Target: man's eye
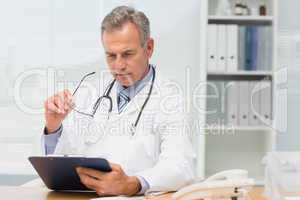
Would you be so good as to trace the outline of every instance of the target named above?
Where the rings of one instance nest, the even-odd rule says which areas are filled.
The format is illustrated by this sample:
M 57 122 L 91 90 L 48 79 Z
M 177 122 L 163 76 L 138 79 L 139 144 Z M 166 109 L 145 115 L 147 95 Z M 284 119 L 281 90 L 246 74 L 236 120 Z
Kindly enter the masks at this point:
M 129 57 L 133 55 L 132 53 L 127 53 L 123 54 L 123 57 Z
M 109 54 L 106 56 L 110 59 L 113 59 L 117 56 L 110 54 Z

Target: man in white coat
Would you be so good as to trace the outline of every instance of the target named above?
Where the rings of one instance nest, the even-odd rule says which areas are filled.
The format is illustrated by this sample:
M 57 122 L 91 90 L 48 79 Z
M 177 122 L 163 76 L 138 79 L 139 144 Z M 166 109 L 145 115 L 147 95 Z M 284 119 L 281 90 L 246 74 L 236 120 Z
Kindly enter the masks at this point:
M 112 171 L 107 173 L 82 167 L 76 169 L 82 183 L 87 187 L 95 191 L 100 195 L 129 195 L 142 194 L 148 191 L 174 191 L 187 184 L 194 178 L 194 171 L 195 155 L 189 138 L 185 130 L 183 100 L 172 83 L 161 76 L 157 68 L 149 63 L 154 47 L 154 41 L 150 36 L 150 27 L 148 19 L 145 14 L 130 7 L 120 6 L 111 11 L 103 20 L 101 28 L 101 38 L 106 55 L 106 59 L 110 73 L 110 81 L 103 81 L 105 86 L 102 91 L 94 92 L 90 95 L 81 96 L 83 102 L 90 102 L 87 107 L 91 107 L 94 112 L 90 114 L 74 107 L 74 99 L 70 91 L 66 90 L 56 94 L 45 101 L 45 114 L 46 124 L 43 135 L 46 154 L 71 154 L 102 157 L 107 159 L 110 163 Z M 100 99 L 107 103 L 94 104 L 103 94 L 105 98 Z

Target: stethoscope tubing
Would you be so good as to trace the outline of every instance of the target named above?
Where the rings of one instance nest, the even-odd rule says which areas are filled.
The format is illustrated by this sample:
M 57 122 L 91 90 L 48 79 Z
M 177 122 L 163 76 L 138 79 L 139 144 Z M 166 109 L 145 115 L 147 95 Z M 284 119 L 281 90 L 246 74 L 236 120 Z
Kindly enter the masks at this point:
M 116 79 L 114 79 L 107 87 L 102 96 L 99 97 L 93 107 L 93 117 L 97 111 L 100 104 L 102 100 L 106 98 L 107 99 L 109 100 L 109 104 L 108 115 L 112 112 L 113 104 L 112 98 L 110 96 L 111 91 L 116 81 Z M 136 127 L 137 127 L 140 119 L 145 107 L 147 104 L 149 100 L 152 93 L 154 83 L 156 76 L 156 72 L 154 67 L 152 67 L 153 71 L 153 76 L 152 76 L 150 88 L 146 98 L 136 119 L 134 124 L 132 124 L 133 126 L 132 128 L 134 129 L 132 135 L 134 135 Z

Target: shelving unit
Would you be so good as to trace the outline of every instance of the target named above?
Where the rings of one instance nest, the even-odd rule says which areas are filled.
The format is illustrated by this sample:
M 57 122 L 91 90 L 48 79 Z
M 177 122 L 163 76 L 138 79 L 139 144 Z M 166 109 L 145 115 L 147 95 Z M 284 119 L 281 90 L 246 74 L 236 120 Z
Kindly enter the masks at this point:
M 267 71 L 237 71 L 233 72 L 207 72 L 207 80 L 210 81 L 217 81 L 215 80 L 223 81 L 229 81 L 248 80 L 263 80 L 261 79 L 268 80 L 272 80 L 273 78 L 273 72 Z
M 206 77 L 206 81 L 227 81 L 260 80 L 270 80 L 273 88 L 274 83 L 274 69 L 276 69 L 276 34 L 277 19 L 276 12 L 277 0 L 268 0 L 267 3 L 268 8 L 267 12 L 268 16 L 224 16 L 216 15 L 215 12 L 218 0 L 207 0 L 202 2 L 202 16 L 201 23 L 202 30 L 206 35 L 202 36 L 201 45 L 205 44 L 205 49 L 200 57 L 205 59 L 202 63 L 206 69 L 204 72 Z M 264 167 L 262 164 L 262 160 L 265 155 L 274 148 L 275 140 L 275 132 L 271 123 L 269 126 L 264 125 L 252 126 L 231 126 L 221 125 L 211 126 L 206 123 L 207 127 L 204 128 L 205 134 L 200 139 L 204 140 L 204 144 L 200 151 L 198 158 L 202 158 L 198 163 L 198 175 L 207 177 L 220 171 L 229 169 L 242 168 L 249 171 L 249 175 L 255 179 L 257 185 L 263 184 L 264 176 Z M 252 71 L 239 70 L 235 71 L 207 71 L 207 58 L 208 42 L 207 29 L 209 24 L 233 24 L 246 26 L 249 25 L 259 25 L 271 27 L 272 49 L 272 66 L 269 66 L 270 70 Z M 272 87 L 272 100 L 270 103 L 273 110 L 274 108 L 273 101 L 276 96 Z M 274 113 L 272 113 L 272 118 L 274 118 Z
M 212 15 L 208 17 L 208 23 L 211 24 L 240 24 L 254 24 L 265 25 L 272 24 L 274 20 L 274 17 L 272 16 L 222 16 Z
M 235 126 L 237 127 L 231 126 L 233 127 L 229 126 L 211 126 L 213 127 L 209 127 L 205 128 L 206 132 L 211 131 L 224 130 L 229 132 L 238 131 L 272 131 L 272 128 L 271 127 L 261 126 Z
M 223 22 L 229 21 L 233 22 L 244 21 L 252 21 L 256 23 L 262 21 L 268 22 L 272 22 L 274 19 L 274 17 L 272 16 L 225 16 L 213 15 L 209 15 L 208 18 L 209 22 L 214 20 L 219 21 L 225 21 Z
M 272 72 L 268 71 L 242 71 L 226 72 L 218 72 L 208 71 L 207 74 L 208 76 L 212 75 L 217 76 L 272 76 L 273 74 Z

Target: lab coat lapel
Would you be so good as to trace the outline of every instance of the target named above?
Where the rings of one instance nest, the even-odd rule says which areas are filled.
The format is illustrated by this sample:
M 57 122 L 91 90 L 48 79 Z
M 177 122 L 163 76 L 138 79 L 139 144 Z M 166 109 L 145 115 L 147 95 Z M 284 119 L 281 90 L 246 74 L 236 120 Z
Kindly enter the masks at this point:
M 118 110 L 117 95 L 117 84 L 115 83 L 111 91 L 111 94 L 110 95 L 112 99 L 112 106 L 113 104 L 112 109 L 112 115 L 114 116 L 118 116 L 119 114 Z
M 139 93 L 135 95 L 133 99 L 132 98 L 119 115 L 117 100 L 117 84 L 114 84 L 114 85 L 111 92 L 111 96 L 113 103 L 113 105 L 112 114 L 115 119 L 118 118 L 122 117 L 124 115 L 129 115 L 135 112 L 139 112 L 141 109 L 148 95 L 151 85 L 151 79 L 142 89 L 142 90 L 138 92 Z M 154 83 L 152 93 L 150 99 L 157 95 L 157 88 L 159 84 L 158 83 L 158 79 L 156 76 Z
M 130 100 L 130 101 L 123 110 L 121 114 L 120 112 L 121 115 L 125 115 L 131 114 L 131 113 L 140 111 L 148 95 L 151 84 L 151 81 L 149 81 L 144 87 L 144 88 L 135 95 L 133 99 Z

